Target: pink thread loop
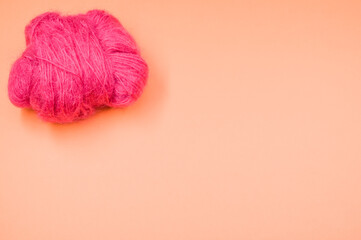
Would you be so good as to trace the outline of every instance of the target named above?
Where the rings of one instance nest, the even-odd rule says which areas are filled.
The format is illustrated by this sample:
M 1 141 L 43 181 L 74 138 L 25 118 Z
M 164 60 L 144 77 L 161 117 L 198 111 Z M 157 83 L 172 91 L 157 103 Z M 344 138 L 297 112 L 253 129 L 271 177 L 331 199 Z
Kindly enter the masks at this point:
M 104 11 L 92 10 L 87 13 L 73 16 L 62 16 L 58 13 L 51 12 L 45 13 L 33 19 L 26 27 L 25 32 L 27 47 L 22 56 L 13 64 L 9 79 L 8 91 L 11 102 L 18 107 L 28 107 L 34 109 L 42 119 L 53 122 L 64 123 L 86 118 L 98 108 L 106 106 L 115 107 L 123 107 L 127 106 L 139 98 L 146 83 L 148 74 L 148 68 L 141 56 L 134 40 L 116 18 Z

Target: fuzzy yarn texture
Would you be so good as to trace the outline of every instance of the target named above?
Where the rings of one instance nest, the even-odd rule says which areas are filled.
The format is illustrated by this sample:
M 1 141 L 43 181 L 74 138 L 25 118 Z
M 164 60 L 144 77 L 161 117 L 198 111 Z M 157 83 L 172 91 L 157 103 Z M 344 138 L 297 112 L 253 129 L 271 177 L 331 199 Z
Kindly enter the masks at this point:
M 98 10 L 93 10 L 84 14 L 63 16 L 55 12 L 47 12 L 33 19 L 25 28 L 26 44 L 26 49 L 20 58 L 16 60 L 12 67 L 9 78 L 8 89 L 10 101 L 18 107 L 34 109 L 41 118 L 49 122 L 65 123 L 87 118 L 99 108 L 106 107 L 125 107 L 135 101 L 141 94 L 147 80 L 148 72 L 147 64 L 141 57 L 135 41 L 116 18 L 104 11 Z

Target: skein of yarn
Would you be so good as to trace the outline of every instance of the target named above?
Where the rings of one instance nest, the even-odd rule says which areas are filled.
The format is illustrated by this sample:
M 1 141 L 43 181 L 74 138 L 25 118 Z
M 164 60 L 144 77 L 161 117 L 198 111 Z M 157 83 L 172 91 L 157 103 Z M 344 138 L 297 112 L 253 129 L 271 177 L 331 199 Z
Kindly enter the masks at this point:
M 62 16 L 58 13 L 54 12 L 45 13 L 33 19 L 25 28 L 26 48 L 21 57 L 15 61 L 10 72 L 8 88 L 10 101 L 18 107 L 34 109 L 42 119 L 52 122 L 65 123 L 87 118 L 97 109 L 103 107 L 125 107 L 135 101 L 141 94 L 147 80 L 148 72 L 147 64 L 141 57 L 138 49 L 134 40 L 116 18 L 104 11 L 98 10 L 93 10 L 86 13 L 72 16 Z

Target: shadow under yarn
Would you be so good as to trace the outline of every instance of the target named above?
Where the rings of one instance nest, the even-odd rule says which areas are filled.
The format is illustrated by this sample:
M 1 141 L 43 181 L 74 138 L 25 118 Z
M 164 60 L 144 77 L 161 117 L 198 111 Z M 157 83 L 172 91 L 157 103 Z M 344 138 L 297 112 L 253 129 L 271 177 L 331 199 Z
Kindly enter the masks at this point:
M 159 72 L 155 62 L 148 55 L 146 57 L 149 67 L 149 75 L 148 82 L 141 97 L 135 102 L 126 108 L 104 108 L 98 109 L 96 113 L 91 116 L 87 119 L 64 124 L 46 122 L 37 117 L 35 111 L 28 109 L 21 109 L 21 118 L 24 126 L 30 130 L 38 129 L 46 125 L 55 139 L 66 139 L 73 137 L 85 138 L 91 135 L 97 135 L 97 132 L 110 131 L 114 125 L 122 125 L 126 128 L 134 125 L 140 126 L 144 125 L 148 126 L 153 124 L 162 113 L 164 100 L 167 93 L 166 82 L 164 77 L 165 71 Z

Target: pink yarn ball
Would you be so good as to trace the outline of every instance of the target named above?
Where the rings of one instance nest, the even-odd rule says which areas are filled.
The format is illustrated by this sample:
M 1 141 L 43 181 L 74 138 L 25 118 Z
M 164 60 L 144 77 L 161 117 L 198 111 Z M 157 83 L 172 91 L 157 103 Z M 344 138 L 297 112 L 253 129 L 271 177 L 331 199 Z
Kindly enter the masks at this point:
M 53 122 L 64 123 L 86 118 L 98 108 L 105 107 L 125 107 L 135 101 L 141 94 L 147 80 L 148 68 L 141 56 L 134 40 L 116 18 L 104 11 L 92 10 L 87 13 L 73 16 L 63 16 L 54 12 L 45 13 L 33 19 L 25 28 L 26 44 L 26 49 L 20 58 L 13 64 L 9 79 L 8 91 L 11 102 L 18 107 L 34 109 L 42 119 Z

